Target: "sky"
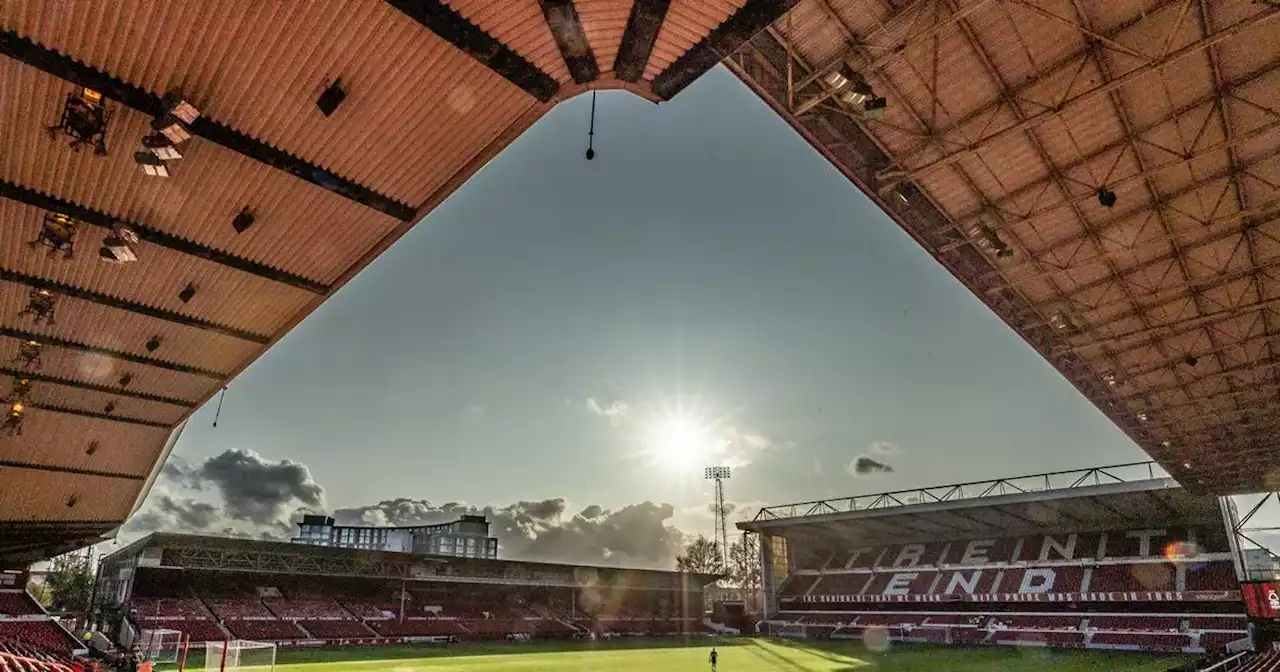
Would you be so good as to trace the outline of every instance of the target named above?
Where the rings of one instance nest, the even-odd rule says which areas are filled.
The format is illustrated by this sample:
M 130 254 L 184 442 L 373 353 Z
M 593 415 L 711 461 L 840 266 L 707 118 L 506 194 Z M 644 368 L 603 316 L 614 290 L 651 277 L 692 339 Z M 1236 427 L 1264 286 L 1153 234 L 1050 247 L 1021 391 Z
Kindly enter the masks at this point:
M 671 102 L 656 106 L 624 92 L 601 92 L 597 102 L 595 161 L 584 160 L 591 97 L 582 95 L 552 110 L 383 255 L 230 384 L 215 428 L 216 399 L 195 414 L 177 444 L 170 464 L 134 527 L 208 528 L 233 519 L 258 523 L 308 507 L 395 523 L 393 499 L 438 511 L 446 502 L 491 508 L 539 534 L 574 520 L 593 521 L 649 503 L 648 521 L 685 532 L 710 531 L 710 488 L 701 467 L 721 463 L 735 468 L 725 494 L 743 516 L 762 505 L 1144 460 L 1146 456 L 1015 334 L 726 69 L 713 70 Z M 245 491 L 248 472 L 267 475 L 258 492 Z M 266 496 L 260 511 L 245 503 Z

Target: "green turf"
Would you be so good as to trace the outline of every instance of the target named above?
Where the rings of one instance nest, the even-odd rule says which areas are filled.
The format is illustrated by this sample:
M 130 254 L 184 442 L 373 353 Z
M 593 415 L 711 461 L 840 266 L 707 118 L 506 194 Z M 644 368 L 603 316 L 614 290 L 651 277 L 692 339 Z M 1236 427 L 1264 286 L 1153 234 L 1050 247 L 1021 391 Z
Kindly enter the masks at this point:
M 650 641 L 548 644 L 358 647 L 335 649 L 280 649 L 277 672 L 528 672 L 536 671 L 589 672 L 706 672 L 710 640 L 686 643 Z M 1128 672 L 1162 672 L 1186 660 L 1187 656 L 1155 656 L 1139 654 L 1004 647 L 971 648 L 897 647 L 885 652 L 870 651 L 855 642 L 810 643 L 759 639 L 717 640 L 713 642 L 720 653 L 719 672 L 1078 672 L 1095 671 Z M 203 662 L 195 657 L 187 669 L 203 670 Z

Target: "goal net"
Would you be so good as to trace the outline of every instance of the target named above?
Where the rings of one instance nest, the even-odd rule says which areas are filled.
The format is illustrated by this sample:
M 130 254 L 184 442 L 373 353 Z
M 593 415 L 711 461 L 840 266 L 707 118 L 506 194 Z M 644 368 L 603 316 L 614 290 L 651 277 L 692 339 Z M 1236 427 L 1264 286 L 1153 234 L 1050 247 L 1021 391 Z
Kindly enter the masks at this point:
M 246 670 L 266 672 L 274 670 L 276 655 L 276 645 L 272 643 L 242 640 L 206 642 L 205 672 L 216 672 Z
M 156 663 L 177 663 L 182 643 L 183 633 L 177 630 L 167 629 L 143 629 L 134 641 L 134 650 L 139 660 L 149 660 Z

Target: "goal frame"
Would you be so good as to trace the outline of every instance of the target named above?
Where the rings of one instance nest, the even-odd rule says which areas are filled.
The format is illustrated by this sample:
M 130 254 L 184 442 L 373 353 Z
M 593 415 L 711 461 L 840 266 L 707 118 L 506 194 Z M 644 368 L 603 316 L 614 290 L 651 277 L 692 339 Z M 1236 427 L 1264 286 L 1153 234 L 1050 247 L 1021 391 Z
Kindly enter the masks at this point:
M 204 668 L 206 672 L 224 672 L 244 669 L 248 667 L 274 672 L 277 657 L 278 647 L 277 643 L 239 639 L 229 640 L 211 641 L 205 642 L 205 663 Z M 249 665 L 244 662 L 242 653 L 246 651 L 265 651 L 270 650 L 270 662 L 265 664 L 255 664 Z
M 184 632 L 178 630 L 165 628 L 150 628 L 140 630 L 133 644 L 134 653 L 140 661 L 147 660 L 157 663 L 178 663 L 183 654 L 186 645 Z

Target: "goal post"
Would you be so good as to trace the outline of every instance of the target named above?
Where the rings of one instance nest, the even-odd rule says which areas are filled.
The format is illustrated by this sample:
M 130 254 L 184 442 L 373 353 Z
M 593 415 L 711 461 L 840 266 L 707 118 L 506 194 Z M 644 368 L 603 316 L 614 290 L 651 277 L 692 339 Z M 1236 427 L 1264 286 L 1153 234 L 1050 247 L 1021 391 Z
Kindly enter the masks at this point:
M 157 629 L 142 629 L 134 643 L 134 652 L 140 661 L 147 660 L 157 663 L 177 663 L 182 648 L 183 632 L 176 630 L 159 628 Z
M 245 670 L 256 672 L 273 672 L 276 659 L 276 644 L 268 642 L 261 642 L 246 640 L 206 641 L 205 672 L 227 672 Z

